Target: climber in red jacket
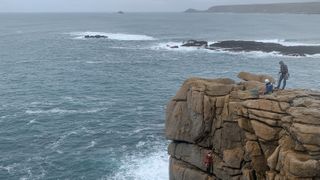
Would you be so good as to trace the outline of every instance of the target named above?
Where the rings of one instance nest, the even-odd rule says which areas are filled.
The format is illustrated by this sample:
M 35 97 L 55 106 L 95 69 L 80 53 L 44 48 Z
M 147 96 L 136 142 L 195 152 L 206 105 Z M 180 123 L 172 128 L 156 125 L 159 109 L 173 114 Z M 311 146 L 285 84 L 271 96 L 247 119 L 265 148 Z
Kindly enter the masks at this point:
M 213 158 L 212 153 L 213 152 L 209 151 L 204 158 L 204 163 L 207 169 L 207 172 L 211 174 L 213 171 Z

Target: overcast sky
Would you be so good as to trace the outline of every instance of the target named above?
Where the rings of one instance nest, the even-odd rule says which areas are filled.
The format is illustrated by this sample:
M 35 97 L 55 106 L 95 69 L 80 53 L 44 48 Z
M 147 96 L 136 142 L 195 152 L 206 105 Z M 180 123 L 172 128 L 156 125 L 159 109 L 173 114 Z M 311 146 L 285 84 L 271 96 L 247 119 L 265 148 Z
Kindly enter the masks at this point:
M 165 12 L 182 11 L 188 8 L 206 9 L 214 5 L 239 4 L 261 3 L 265 3 L 294 2 L 307 2 L 312 0 L 0 0 L 0 12 L 112 12 L 121 10 L 129 12 Z M 313 0 L 314 1 L 320 1 L 320 0 Z

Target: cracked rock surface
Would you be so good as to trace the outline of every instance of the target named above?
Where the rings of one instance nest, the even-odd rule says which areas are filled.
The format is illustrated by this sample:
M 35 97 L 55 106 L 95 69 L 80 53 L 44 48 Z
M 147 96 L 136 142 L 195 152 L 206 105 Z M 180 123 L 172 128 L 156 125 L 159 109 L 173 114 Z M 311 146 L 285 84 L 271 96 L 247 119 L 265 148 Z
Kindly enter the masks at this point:
M 276 91 L 269 95 L 261 95 L 264 87 L 263 82 L 265 75 L 257 75 L 241 72 L 239 77 L 245 77 L 240 83 L 230 79 L 212 79 L 192 78 L 187 80 L 168 104 L 166 116 L 166 138 L 172 141 L 168 148 L 170 156 L 170 180 L 192 180 L 239 179 L 248 180 L 261 179 L 276 180 L 297 179 L 320 180 L 320 92 L 305 90 L 290 90 Z M 209 151 L 213 151 L 213 171 L 208 173 L 203 160 Z

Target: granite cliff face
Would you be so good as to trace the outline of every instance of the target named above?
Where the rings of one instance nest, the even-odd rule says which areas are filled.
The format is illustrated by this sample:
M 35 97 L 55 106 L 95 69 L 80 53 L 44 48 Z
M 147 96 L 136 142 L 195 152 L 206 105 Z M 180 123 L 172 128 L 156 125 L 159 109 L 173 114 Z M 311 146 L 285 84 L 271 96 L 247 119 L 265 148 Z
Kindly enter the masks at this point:
M 278 180 L 295 179 L 320 179 L 320 92 L 316 92 L 304 90 L 291 90 L 277 91 L 270 95 L 258 95 L 265 85 L 261 82 L 266 78 L 271 78 L 267 76 L 260 76 L 248 73 L 240 73 L 239 77 L 246 80 L 238 83 L 230 79 L 216 79 L 212 80 L 197 78 L 193 78 L 186 81 L 173 99 L 168 103 L 166 118 L 166 137 L 172 141 L 168 148 L 170 156 L 170 180 L 196 180 L 235 179 L 251 180 L 258 179 Z M 213 151 L 213 173 L 208 173 L 203 162 L 205 156 L 209 151 Z

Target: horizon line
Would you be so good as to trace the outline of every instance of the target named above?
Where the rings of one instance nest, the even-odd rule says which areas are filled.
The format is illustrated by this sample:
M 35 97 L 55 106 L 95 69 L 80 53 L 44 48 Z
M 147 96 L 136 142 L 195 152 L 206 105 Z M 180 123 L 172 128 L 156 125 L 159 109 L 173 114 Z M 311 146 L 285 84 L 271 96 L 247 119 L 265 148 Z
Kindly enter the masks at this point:
M 101 13 L 112 14 L 116 14 L 120 12 L 118 11 L 0 11 L 0 13 L 4 14 L 5 13 L 9 14 L 10 13 L 42 13 L 74 13 Z M 185 11 L 123 11 L 121 12 L 128 13 L 182 13 Z

